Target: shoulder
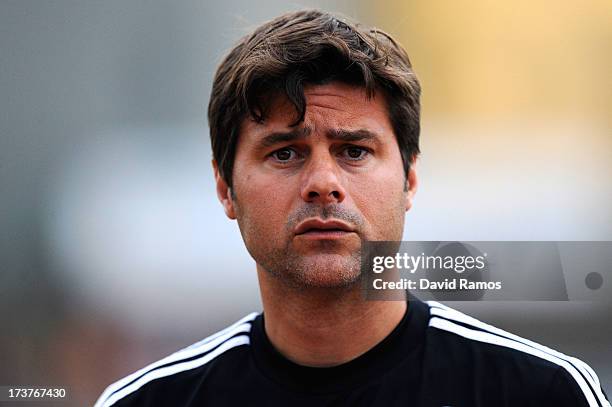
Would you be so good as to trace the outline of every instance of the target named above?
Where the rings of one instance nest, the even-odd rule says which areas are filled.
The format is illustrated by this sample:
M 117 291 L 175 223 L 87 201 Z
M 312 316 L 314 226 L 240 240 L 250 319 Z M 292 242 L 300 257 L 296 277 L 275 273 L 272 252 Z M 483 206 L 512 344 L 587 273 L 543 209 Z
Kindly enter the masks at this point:
M 436 335 L 440 350 L 462 354 L 461 363 L 477 365 L 477 370 L 483 371 L 496 370 L 491 372 L 495 377 L 506 378 L 512 377 L 512 382 L 519 386 L 524 384 L 543 396 L 553 400 L 559 398 L 561 393 L 568 397 L 572 396 L 576 403 L 571 405 L 609 406 L 599 380 L 592 368 L 581 360 L 485 323 L 449 307 L 434 301 L 428 301 L 430 312 L 429 327 L 432 335 Z M 528 387 L 523 387 L 522 391 L 528 391 Z
M 172 387 L 180 387 L 176 378 L 181 377 L 184 373 L 203 368 L 209 365 L 232 349 L 250 344 L 250 334 L 252 323 L 259 314 L 253 312 L 226 328 L 206 338 L 176 352 L 137 371 L 117 381 L 106 388 L 95 403 L 95 407 L 107 407 L 125 404 L 119 401 L 133 400 L 145 389 L 149 391 L 152 385 L 159 386 L 168 385 Z

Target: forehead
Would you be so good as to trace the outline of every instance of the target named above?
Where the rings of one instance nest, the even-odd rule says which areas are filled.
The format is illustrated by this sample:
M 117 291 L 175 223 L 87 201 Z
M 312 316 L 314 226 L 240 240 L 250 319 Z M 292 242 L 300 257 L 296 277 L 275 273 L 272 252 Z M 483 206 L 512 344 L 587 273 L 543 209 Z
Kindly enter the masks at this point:
M 315 133 L 341 128 L 346 130 L 357 129 L 365 129 L 382 136 L 388 135 L 392 136 L 392 129 L 388 113 L 386 99 L 382 91 L 378 91 L 369 99 L 364 88 L 337 82 L 323 85 L 309 85 L 304 88 L 306 107 L 304 121 L 296 126 L 312 129 Z M 295 123 L 297 116 L 296 109 L 284 94 L 270 97 L 265 119 L 261 124 L 251 119 L 244 120 L 241 127 L 241 140 L 256 138 L 266 133 L 294 129 L 291 125 Z

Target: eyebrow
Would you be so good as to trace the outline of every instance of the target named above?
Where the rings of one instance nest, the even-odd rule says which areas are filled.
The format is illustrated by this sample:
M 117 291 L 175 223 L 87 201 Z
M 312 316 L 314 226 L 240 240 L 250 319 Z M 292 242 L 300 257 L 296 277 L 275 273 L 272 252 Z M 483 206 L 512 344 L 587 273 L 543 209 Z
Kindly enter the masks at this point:
M 334 140 L 338 140 L 346 142 L 369 141 L 376 144 L 380 144 L 380 140 L 379 136 L 375 133 L 369 130 L 365 129 L 350 130 L 340 129 L 332 129 L 328 131 L 327 138 Z
M 285 132 L 275 132 L 262 137 L 258 143 L 260 148 L 265 148 L 273 146 L 277 144 L 282 143 L 306 139 L 312 132 L 312 127 L 304 127 Z M 351 130 L 343 129 L 330 129 L 326 135 L 329 140 L 336 140 L 346 142 L 368 141 L 376 144 L 380 144 L 380 139 L 378 135 L 370 130 L 364 129 Z
M 258 144 L 263 148 L 269 147 L 280 143 L 298 140 L 304 139 L 309 136 L 312 130 L 310 127 L 303 127 L 294 129 L 288 132 L 275 132 L 262 137 Z

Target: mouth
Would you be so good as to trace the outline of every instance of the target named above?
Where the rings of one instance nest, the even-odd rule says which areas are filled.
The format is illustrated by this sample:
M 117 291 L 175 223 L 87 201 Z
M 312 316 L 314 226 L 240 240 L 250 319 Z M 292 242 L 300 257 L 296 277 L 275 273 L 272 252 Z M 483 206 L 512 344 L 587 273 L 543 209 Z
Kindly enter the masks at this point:
M 348 224 L 341 221 L 334 220 L 324 221 L 317 219 L 310 219 L 299 224 L 294 231 L 296 237 L 298 236 L 303 238 L 319 240 L 320 239 L 325 239 L 330 240 L 343 238 L 356 232 L 354 228 Z

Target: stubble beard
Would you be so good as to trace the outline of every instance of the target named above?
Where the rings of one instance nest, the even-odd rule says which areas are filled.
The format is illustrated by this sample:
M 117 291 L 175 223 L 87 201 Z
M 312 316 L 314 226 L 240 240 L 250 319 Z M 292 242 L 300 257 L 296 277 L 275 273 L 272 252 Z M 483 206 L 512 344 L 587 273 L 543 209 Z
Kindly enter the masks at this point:
M 276 236 L 256 237 L 258 228 L 253 225 L 243 216 L 238 216 L 238 221 L 243 238 L 249 252 L 258 265 L 276 280 L 287 287 L 296 290 L 303 290 L 315 288 L 342 289 L 354 288 L 361 280 L 361 241 L 365 223 L 361 216 L 353 211 L 349 211 L 340 205 L 333 204 L 323 207 L 316 205 L 306 205 L 288 217 L 285 230 Z M 341 219 L 354 226 L 357 234 L 360 239 L 359 245 L 347 253 L 346 248 L 340 242 L 323 240 L 316 242 L 318 248 L 307 253 L 299 253 L 293 246 L 293 230 L 298 223 L 311 217 Z M 266 247 L 262 247 L 255 242 L 250 241 L 249 237 L 266 239 Z M 244 214 L 235 199 L 239 213 Z
M 284 250 L 274 250 L 262 259 L 256 259 L 257 263 L 268 273 L 278 281 L 289 288 L 296 290 L 303 290 L 316 288 L 337 289 L 349 289 L 355 287 L 361 280 L 361 250 L 359 249 L 347 255 L 334 254 L 328 251 L 305 256 L 297 253 L 287 246 Z M 321 243 L 325 245 L 326 241 Z

